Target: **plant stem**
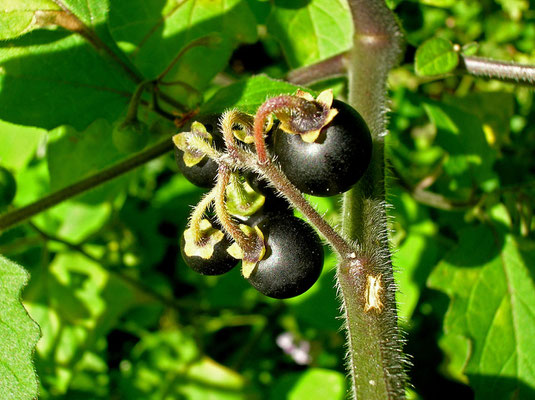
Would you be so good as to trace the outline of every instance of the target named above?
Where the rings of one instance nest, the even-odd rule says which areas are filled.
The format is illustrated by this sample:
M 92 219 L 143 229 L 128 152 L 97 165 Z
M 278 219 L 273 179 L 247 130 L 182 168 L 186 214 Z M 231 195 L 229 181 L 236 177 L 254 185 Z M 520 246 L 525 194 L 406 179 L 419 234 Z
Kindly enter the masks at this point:
M 402 37 L 394 16 L 383 0 L 349 0 L 355 26 L 354 45 L 351 54 L 351 62 L 348 68 L 349 78 L 349 101 L 362 115 L 370 127 L 374 146 L 372 160 L 365 175 L 356 186 L 344 195 L 342 229 L 345 236 L 361 243 L 360 256 L 364 261 L 362 272 L 342 261 L 336 270 L 346 322 L 348 345 L 348 364 L 352 380 L 353 398 L 370 400 L 399 399 L 405 398 L 406 375 L 404 369 L 404 358 L 402 352 L 402 341 L 397 322 L 397 311 L 395 299 L 395 289 L 387 231 L 385 204 L 384 153 L 384 137 L 386 133 L 386 84 L 389 71 L 398 63 L 402 47 Z M 374 287 L 375 300 L 381 305 L 373 308 L 368 301 Z M 370 282 L 376 282 L 370 289 Z
M 186 44 L 172 60 L 164 70 L 160 73 L 156 79 L 156 81 L 161 82 L 176 64 L 187 52 L 193 48 L 202 46 L 209 47 L 217 44 L 221 42 L 221 37 L 216 34 L 212 34 L 198 38 Z
M 307 66 L 292 70 L 287 74 L 286 79 L 287 81 L 297 85 L 308 85 L 320 80 L 324 80 L 328 78 L 343 76 L 347 71 L 348 57 L 348 53 L 341 53 L 320 62 Z
M 345 260 L 354 260 L 356 256 L 356 247 L 347 241 L 319 214 L 303 196 L 299 190 L 295 187 L 275 164 L 269 159 L 263 164 L 259 163 L 258 167 L 262 173 L 275 188 L 286 197 L 295 208 L 299 210 L 312 225 L 316 228 L 335 250 L 339 257 Z
M 225 232 L 229 234 L 243 251 L 245 255 L 253 250 L 254 244 L 240 228 L 238 224 L 233 220 L 228 211 L 225 203 L 226 193 L 226 189 L 230 182 L 231 170 L 229 166 L 223 163 L 219 165 L 215 196 L 215 206 L 216 214 Z
M 525 65 L 520 65 L 516 63 L 495 60 L 479 57 L 461 55 L 459 69 L 475 76 L 501 80 L 508 82 L 526 84 L 531 86 L 535 86 L 535 66 Z
M 110 167 L 57 191 L 30 204 L 21 208 L 16 209 L 0 216 L 0 232 L 17 225 L 34 216 L 68 199 L 80 194 L 134 169 L 172 150 L 173 144 L 172 140 L 167 139 Z
M 214 200 L 216 195 L 216 191 L 214 187 L 210 192 L 203 196 L 201 200 L 196 206 L 190 216 L 189 226 L 192 230 L 194 239 L 196 244 L 200 243 L 202 239 L 202 234 L 200 226 L 202 221 L 205 217 L 205 213 L 208 208 Z

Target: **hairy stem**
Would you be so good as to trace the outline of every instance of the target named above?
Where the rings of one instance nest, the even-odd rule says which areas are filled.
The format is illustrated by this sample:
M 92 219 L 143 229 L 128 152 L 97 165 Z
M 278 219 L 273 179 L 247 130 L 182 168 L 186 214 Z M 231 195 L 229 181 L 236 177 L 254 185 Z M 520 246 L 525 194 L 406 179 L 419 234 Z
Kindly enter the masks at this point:
M 351 374 L 354 398 L 370 400 L 401 399 L 405 397 L 406 378 L 401 339 L 397 321 L 397 310 L 395 300 L 395 289 L 387 231 L 385 204 L 385 182 L 384 137 L 386 133 L 386 81 L 390 69 L 397 64 L 401 54 L 402 42 L 400 31 L 394 16 L 383 0 L 349 0 L 355 27 L 354 44 L 348 69 L 349 77 L 349 101 L 362 115 L 370 127 L 374 147 L 371 163 L 365 175 L 357 185 L 344 195 L 342 226 L 344 235 L 359 242 L 361 247 L 359 257 L 364 260 L 361 271 L 341 261 L 337 271 L 337 277 L 346 320 L 348 344 L 348 366 Z
M 114 165 L 64 188 L 50 194 L 26 206 L 14 210 L 0 216 L 0 232 L 17 225 L 34 216 L 68 199 L 78 195 L 132 170 L 172 150 L 173 144 L 172 140 L 167 139 Z
M 197 205 L 191 215 L 189 225 L 192 230 L 194 238 L 195 243 L 198 244 L 202 241 L 202 234 L 200 226 L 203 219 L 204 219 L 206 211 L 210 205 L 214 201 L 216 194 L 216 190 L 214 187 L 210 192 L 203 196 L 201 200 Z
M 348 57 L 348 53 L 341 53 L 318 63 L 296 69 L 289 72 L 286 77 L 286 80 L 297 85 L 308 85 L 320 80 L 324 80 L 327 78 L 342 76 L 347 72 Z
M 230 183 L 231 170 L 229 166 L 224 164 L 220 164 L 219 167 L 216 187 L 215 208 L 217 216 L 225 232 L 227 232 L 244 252 L 244 253 L 251 252 L 254 245 L 240 228 L 238 224 L 233 220 L 226 207 L 226 188 Z
M 316 228 L 335 250 L 341 259 L 348 260 L 354 260 L 356 256 L 355 247 L 343 238 L 310 204 L 303 196 L 299 190 L 295 187 L 275 164 L 269 160 L 263 164 L 259 164 L 259 168 L 263 174 L 273 186 L 287 198 L 295 208 L 299 210 L 312 225 Z
M 461 55 L 459 69 L 475 76 L 501 80 L 503 81 L 515 83 L 526 84 L 531 86 L 535 86 L 535 66 L 527 65 L 520 65 L 516 63 L 495 60 L 479 57 Z

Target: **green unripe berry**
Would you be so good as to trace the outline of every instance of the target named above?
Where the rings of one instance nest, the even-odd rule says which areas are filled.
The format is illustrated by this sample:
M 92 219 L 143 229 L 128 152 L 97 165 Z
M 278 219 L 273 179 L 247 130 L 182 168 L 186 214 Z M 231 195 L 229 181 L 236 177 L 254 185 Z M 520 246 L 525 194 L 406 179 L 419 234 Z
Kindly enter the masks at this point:
M 143 122 L 136 119 L 135 120 L 125 121 L 116 125 L 114 128 L 112 135 L 112 139 L 115 147 L 122 153 L 132 153 L 137 152 L 143 149 L 147 143 L 149 138 L 148 126 Z
M 0 167 L 0 207 L 4 207 L 10 204 L 13 200 L 15 196 L 16 192 L 16 183 L 15 179 L 10 171 L 3 167 Z

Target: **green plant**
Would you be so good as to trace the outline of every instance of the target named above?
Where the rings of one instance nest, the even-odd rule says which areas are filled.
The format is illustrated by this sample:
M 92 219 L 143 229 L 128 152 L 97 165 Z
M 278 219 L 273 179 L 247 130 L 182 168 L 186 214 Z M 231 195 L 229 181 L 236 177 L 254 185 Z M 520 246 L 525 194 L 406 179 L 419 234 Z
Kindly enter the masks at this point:
M 12 202 L 15 197 L 16 191 L 16 183 L 15 179 L 10 171 L 4 167 L 0 167 L 0 207 L 4 207 L 8 205 Z
M 533 100 L 535 28 L 528 1 L 372 0 L 198 1 L 54 0 L 4 1 L 0 18 L 0 163 L 16 176 L 17 196 L 0 217 L 0 363 L 0 398 L 187 398 L 279 398 L 344 399 L 348 392 L 360 399 L 445 398 L 508 399 L 535 398 L 533 326 L 535 321 L 533 182 L 535 133 Z M 171 138 L 205 115 L 219 114 L 237 109 L 225 130 L 230 148 L 198 141 L 207 157 L 218 161 L 218 184 L 205 195 L 215 209 L 196 208 L 201 220 L 215 212 L 236 243 L 232 254 L 242 258 L 242 272 L 252 273 L 265 252 L 257 228 L 239 226 L 268 213 L 270 194 L 252 192 L 243 178 L 248 172 L 258 175 L 329 243 L 319 280 L 304 294 L 282 301 L 266 298 L 249 285 L 236 267 L 221 276 L 204 276 L 188 269 L 179 252 L 179 237 L 187 229 L 190 206 L 203 201 L 203 193 L 176 172 Z M 362 115 L 371 132 L 373 148 L 369 167 L 356 185 L 342 195 L 322 198 L 302 195 L 280 170 L 263 138 L 274 117 L 299 134 L 320 130 L 331 112 L 319 94 L 328 89 Z M 113 143 L 113 126 L 126 118 L 150 125 L 149 141 L 141 151 L 123 154 Z M 414 366 L 408 369 L 405 353 L 411 355 Z

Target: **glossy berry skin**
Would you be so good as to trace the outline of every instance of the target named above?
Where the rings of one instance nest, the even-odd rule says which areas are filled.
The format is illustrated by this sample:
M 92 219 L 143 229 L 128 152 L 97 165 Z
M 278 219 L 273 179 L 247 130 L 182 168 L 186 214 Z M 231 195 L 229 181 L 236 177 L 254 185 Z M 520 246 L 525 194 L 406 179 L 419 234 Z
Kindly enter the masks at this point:
M 16 182 L 13 176 L 10 171 L 3 167 L 0 167 L 0 207 L 4 207 L 10 204 L 13 200 L 15 196 L 16 192 Z
M 266 253 L 263 259 L 259 262 L 248 280 L 257 290 L 269 297 L 283 299 L 297 296 L 308 290 L 318 279 L 322 270 L 324 258 L 323 246 L 318 236 L 311 226 L 301 219 L 288 215 L 278 215 L 263 219 L 258 225 L 263 234 L 266 245 Z
M 322 129 L 317 140 L 311 144 L 302 140 L 300 136 L 286 133 L 279 129 L 274 130 L 271 149 L 285 174 L 288 178 L 301 192 L 317 196 L 330 196 L 347 191 L 360 179 L 365 172 L 370 162 L 372 153 L 372 142 L 370 132 L 365 122 L 358 112 L 343 102 L 334 99 L 332 107 L 338 110 L 338 113 L 331 122 Z
M 197 256 L 191 256 L 186 255 L 184 250 L 185 246 L 185 242 L 184 235 L 182 235 L 180 243 L 181 253 L 186 265 L 196 272 L 203 275 L 222 275 L 234 268 L 238 264 L 238 260 L 231 256 L 227 251 L 228 248 L 231 244 L 226 235 L 223 238 L 223 239 L 214 246 L 214 251 L 212 255 L 208 260 Z
M 197 164 L 190 167 L 186 166 L 183 159 L 183 152 L 175 146 L 174 150 L 176 162 L 179 170 L 186 178 L 190 182 L 199 187 L 206 188 L 210 188 L 215 185 L 218 168 L 218 164 L 210 158 L 206 157 Z M 204 125 L 208 133 L 212 134 L 213 140 L 212 144 L 219 150 L 224 149 L 224 141 L 217 129 L 218 125 L 219 115 L 212 115 L 196 119 Z

